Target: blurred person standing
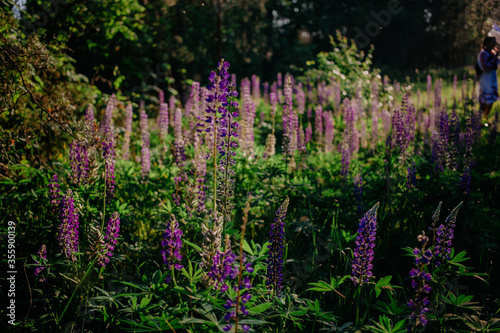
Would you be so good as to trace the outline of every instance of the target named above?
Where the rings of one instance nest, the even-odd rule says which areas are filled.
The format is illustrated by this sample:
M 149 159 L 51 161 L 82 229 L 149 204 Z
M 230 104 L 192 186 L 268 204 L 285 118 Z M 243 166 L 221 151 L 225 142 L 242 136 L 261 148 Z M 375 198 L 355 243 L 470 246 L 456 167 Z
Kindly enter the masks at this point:
M 479 95 L 478 99 L 480 106 L 480 110 L 486 119 L 487 119 L 492 108 L 494 102 L 499 99 L 497 76 L 496 71 L 500 62 L 499 53 L 496 47 L 496 38 L 488 36 L 484 40 L 482 49 L 478 56 L 477 61 L 479 85 Z

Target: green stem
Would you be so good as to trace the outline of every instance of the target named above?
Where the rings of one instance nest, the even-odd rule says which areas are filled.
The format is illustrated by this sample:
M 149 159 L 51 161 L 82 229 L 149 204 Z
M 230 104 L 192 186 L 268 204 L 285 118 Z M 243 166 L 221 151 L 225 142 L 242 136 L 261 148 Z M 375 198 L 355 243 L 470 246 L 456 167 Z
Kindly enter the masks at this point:
M 359 313 L 360 311 L 361 292 L 361 282 L 358 286 L 358 297 L 356 305 L 356 316 L 355 323 L 356 327 L 358 327 L 360 323 Z
M 172 279 L 174 283 L 175 287 L 178 287 L 175 277 L 174 272 L 175 267 L 173 264 L 171 268 L 171 273 Z M 181 296 L 178 292 L 179 299 L 181 306 L 184 306 L 184 304 Z

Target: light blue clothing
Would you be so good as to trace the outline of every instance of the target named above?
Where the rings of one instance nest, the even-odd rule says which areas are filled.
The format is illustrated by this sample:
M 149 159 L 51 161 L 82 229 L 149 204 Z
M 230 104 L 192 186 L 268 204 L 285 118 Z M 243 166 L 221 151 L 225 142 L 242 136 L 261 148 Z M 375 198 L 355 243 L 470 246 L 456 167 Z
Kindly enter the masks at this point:
M 497 58 L 496 55 L 492 54 L 485 50 L 482 50 L 478 56 L 478 64 L 482 71 L 479 81 L 479 97 L 478 99 L 480 104 L 491 104 L 499 99 L 498 88 L 497 76 L 496 71 L 500 63 L 500 59 Z

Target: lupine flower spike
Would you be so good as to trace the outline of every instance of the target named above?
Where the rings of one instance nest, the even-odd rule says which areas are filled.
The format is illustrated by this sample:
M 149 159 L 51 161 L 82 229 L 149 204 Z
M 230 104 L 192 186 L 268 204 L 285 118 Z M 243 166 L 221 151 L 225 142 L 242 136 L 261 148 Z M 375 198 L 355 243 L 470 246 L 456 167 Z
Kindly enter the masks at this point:
M 47 278 L 41 274 L 46 268 L 45 266 L 40 266 L 35 269 L 35 278 L 39 277 L 38 278 L 38 281 L 41 282 L 46 282 L 47 280 Z M 46 250 L 46 246 L 44 243 L 40 248 L 38 252 L 37 251 L 37 256 L 42 259 L 46 259 L 47 252 Z M 36 260 L 35 259 L 35 263 L 40 265 L 41 263 Z
M 251 273 L 253 272 L 253 268 L 250 262 L 247 262 L 246 256 L 243 252 L 243 243 L 246 227 L 248 220 L 248 213 L 250 209 L 250 200 L 247 200 L 246 205 L 243 211 L 243 222 L 241 228 L 240 254 L 239 263 L 239 267 L 237 277 L 237 283 L 233 288 L 237 295 L 235 300 L 229 298 L 224 306 L 227 311 L 224 318 L 227 323 L 222 329 L 227 332 L 234 328 L 234 332 L 236 333 L 240 327 L 240 323 L 243 331 L 246 332 L 250 330 L 250 325 L 241 322 L 241 316 L 246 316 L 250 313 L 246 308 L 246 304 L 252 297 L 250 290 L 252 286 L 249 275 L 243 276 L 244 271 Z
M 120 215 L 115 211 L 108 222 L 105 235 L 103 241 L 102 239 L 101 246 L 102 250 L 99 255 L 98 260 L 98 265 L 104 268 L 109 263 L 110 259 L 113 255 L 113 252 L 117 244 L 120 228 Z
M 168 223 L 164 234 L 164 238 L 161 243 L 162 247 L 162 251 L 161 252 L 164 264 L 168 267 L 166 268 L 173 273 L 173 269 L 180 270 L 184 267 L 179 263 L 183 257 L 180 253 L 182 246 L 182 236 L 183 232 L 179 228 L 178 222 L 173 214 Z M 168 275 L 165 282 L 169 282 L 174 277 Z
M 373 275 L 372 273 L 376 235 L 377 225 L 377 211 L 379 207 L 379 203 L 376 203 L 364 216 L 359 223 L 358 233 L 356 237 L 356 247 L 354 251 L 354 258 L 352 266 L 352 275 L 351 279 L 355 285 L 361 285 L 368 282 Z
M 105 160 L 105 171 L 106 193 L 106 199 L 109 200 L 114 196 L 115 184 L 115 151 L 114 146 L 112 142 L 102 142 L 102 151 L 103 149 L 102 155 Z
M 462 204 L 461 201 L 452 211 L 447 218 L 444 225 L 442 224 L 436 229 L 435 234 L 435 245 L 434 250 L 435 262 L 436 266 L 440 266 L 444 259 L 449 260 L 451 259 L 452 245 L 452 241 L 454 237 L 454 229 L 456 225 L 456 218 L 458 211 Z
M 54 212 L 58 211 L 61 198 L 60 190 L 59 188 L 58 177 L 56 173 L 48 183 L 50 203 L 52 207 L 52 212 Z
M 284 238 L 284 221 L 289 203 L 289 198 L 287 198 L 279 208 L 276 214 L 276 218 L 271 226 L 269 234 L 269 246 L 268 244 L 269 251 L 267 263 L 266 285 L 269 290 L 272 290 L 274 295 L 278 295 L 283 287 L 283 260 Z
M 79 232 L 79 223 L 78 218 L 79 216 L 75 209 L 73 194 L 71 190 L 68 190 L 65 196 L 62 197 L 60 212 L 60 217 L 61 223 L 59 227 L 58 240 L 63 252 L 67 258 L 74 262 L 76 259 L 76 253 L 78 252 L 79 238 L 78 240 Z
M 425 268 L 430 262 L 433 255 L 431 250 L 425 248 L 428 242 L 428 238 L 423 231 L 422 234 L 417 237 L 422 247 L 413 249 L 413 253 L 415 257 L 415 264 L 418 268 L 412 268 L 409 274 L 412 279 L 411 285 L 415 293 L 415 299 L 409 301 L 407 305 L 411 310 L 412 312 L 410 316 L 410 324 L 408 327 L 408 332 L 415 331 L 420 326 L 426 326 L 428 322 L 426 315 L 429 310 L 428 306 L 430 301 L 427 295 L 430 293 L 431 289 L 430 282 L 432 279 L 432 275 L 426 272 Z

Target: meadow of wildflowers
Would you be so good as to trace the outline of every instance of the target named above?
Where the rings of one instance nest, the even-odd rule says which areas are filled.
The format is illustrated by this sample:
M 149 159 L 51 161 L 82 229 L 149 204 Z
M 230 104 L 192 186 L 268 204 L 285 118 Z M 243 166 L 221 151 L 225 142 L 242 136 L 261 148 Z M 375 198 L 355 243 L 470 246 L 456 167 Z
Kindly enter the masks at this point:
M 39 169 L 21 164 L 16 175 L 3 180 L 2 204 L 8 220 L 17 221 L 17 244 L 24 243 L 19 262 L 25 264 L 26 278 L 19 277 L 18 319 L 13 331 L 52 332 L 156 331 L 193 332 L 456 332 L 500 330 L 499 249 L 498 193 L 500 164 L 496 125 L 485 127 L 471 91 L 447 101 L 442 94 L 442 80 L 428 76 L 424 101 L 411 84 L 399 85 L 368 71 L 363 81 L 344 81 L 335 74 L 327 80 L 322 76 L 279 74 L 274 82 L 261 82 L 257 75 L 241 79 L 232 74 L 230 62 L 221 59 L 204 83 L 193 81 L 185 101 L 161 92 L 137 104 L 120 94 L 106 97 L 104 107 L 82 105 L 85 114 L 59 159 Z M 448 217 L 439 223 L 440 213 Z

